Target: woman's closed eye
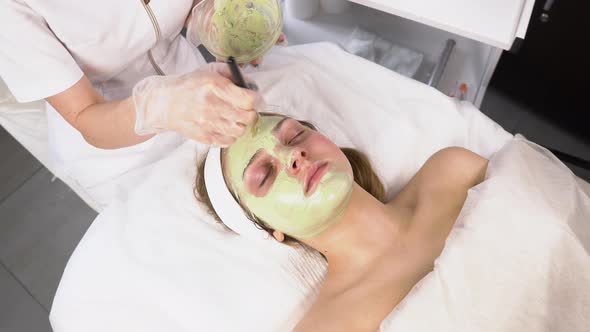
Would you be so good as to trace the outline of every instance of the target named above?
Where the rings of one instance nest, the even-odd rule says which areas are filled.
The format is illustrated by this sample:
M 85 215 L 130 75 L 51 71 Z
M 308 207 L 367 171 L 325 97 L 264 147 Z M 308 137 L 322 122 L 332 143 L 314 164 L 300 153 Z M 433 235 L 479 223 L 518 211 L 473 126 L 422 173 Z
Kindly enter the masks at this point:
M 294 145 L 300 143 L 306 135 L 308 128 L 304 126 L 299 122 L 295 120 L 291 119 L 286 119 L 279 127 L 278 131 L 275 134 L 276 136 L 283 145 L 286 146 Z
M 263 167 L 264 172 L 263 170 L 261 177 L 260 175 L 261 180 L 256 182 L 258 182 L 258 188 L 260 188 L 264 187 L 264 185 L 268 183 L 274 171 L 274 165 L 271 164 L 273 163 L 265 163 Z
M 269 191 L 272 186 L 277 175 L 278 170 L 276 166 L 272 160 L 265 160 L 251 166 L 246 179 L 246 186 L 251 193 L 256 196 L 260 197 L 265 195 Z
M 304 134 L 305 134 L 305 129 L 300 129 L 295 135 L 291 135 L 293 136 L 287 141 L 287 145 L 291 145 L 299 143 L 302 139 Z

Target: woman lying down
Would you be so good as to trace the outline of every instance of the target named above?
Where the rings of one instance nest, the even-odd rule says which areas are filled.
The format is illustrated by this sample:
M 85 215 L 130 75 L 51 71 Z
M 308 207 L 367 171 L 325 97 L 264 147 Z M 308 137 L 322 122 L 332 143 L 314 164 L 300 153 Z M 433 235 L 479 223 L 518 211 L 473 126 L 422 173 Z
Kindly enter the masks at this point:
M 452 252 L 452 248 L 445 249 L 447 238 L 463 226 L 458 221 L 470 190 L 485 180 L 489 161 L 468 150 L 456 147 L 446 148 L 432 155 L 405 187 L 391 201 L 385 198 L 384 189 L 366 157 L 354 149 L 340 148 L 307 123 L 279 115 L 267 114 L 259 118 L 256 130 L 249 130 L 230 147 L 222 149 L 211 148 L 206 159 L 200 164 L 196 184 L 196 193 L 200 201 L 208 205 L 212 214 L 236 232 L 251 236 L 262 229 L 277 241 L 293 245 L 303 244 L 321 252 L 328 262 L 327 275 L 314 303 L 296 327 L 294 331 L 377 331 L 400 303 L 432 271 L 437 270 L 438 260 L 444 249 Z M 524 240 L 521 250 L 510 249 L 516 254 L 500 254 L 506 265 L 498 268 L 498 274 L 484 262 L 477 269 L 486 273 L 461 276 L 464 289 L 454 290 L 450 281 L 447 290 L 486 303 L 486 297 L 505 297 L 506 310 L 481 308 L 470 312 L 478 303 L 460 304 L 461 312 L 445 309 L 447 318 L 455 323 L 453 330 L 506 330 L 524 322 L 529 330 L 551 330 L 564 321 L 572 332 L 587 322 L 583 312 L 590 313 L 590 261 L 588 257 L 589 225 L 579 225 L 579 219 L 558 221 L 554 229 L 545 224 L 553 225 L 553 221 L 542 222 L 546 215 L 529 215 L 533 210 L 547 211 L 524 199 L 518 203 L 511 197 L 512 206 L 504 204 L 501 209 L 485 200 L 496 215 L 492 219 L 502 230 L 503 222 L 514 223 L 505 234 L 507 239 L 520 232 L 527 232 L 530 237 L 538 236 L 534 227 L 544 230 L 578 238 L 572 246 L 569 241 L 544 241 L 556 246 L 548 250 L 560 250 L 569 257 L 577 256 L 586 266 L 570 266 L 560 261 L 556 271 L 550 270 L 555 263 L 545 256 L 545 249 L 535 247 Z M 510 297 L 519 294 L 518 290 L 501 288 L 515 282 L 522 287 L 534 288 L 537 277 L 541 280 L 553 278 L 551 285 L 560 285 L 563 272 L 568 274 L 562 290 L 546 291 L 546 283 L 531 291 L 538 303 L 514 304 Z M 495 259 L 494 253 L 503 251 L 503 238 L 495 237 L 496 249 L 480 254 L 480 260 Z M 433 298 L 430 305 L 423 305 L 422 319 L 427 320 L 434 316 L 436 302 Z M 513 266 L 538 267 L 532 279 Z M 471 290 L 472 278 L 481 278 L 485 287 Z M 526 210 L 524 214 L 503 214 L 503 209 Z M 520 230 L 516 219 L 526 219 L 529 225 Z M 447 302 L 460 302 L 454 294 L 447 294 Z M 471 241 L 488 241 L 476 232 Z M 588 205 L 584 205 L 585 213 L 581 218 L 588 218 Z M 562 298 L 544 299 L 556 293 Z M 577 227 L 582 237 L 571 230 Z M 538 307 L 551 309 L 535 312 Z M 494 325 L 480 325 L 482 320 Z M 458 232 L 455 242 L 462 241 Z M 458 268 L 468 272 L 472 267 Z M 563 302 L 571 305 L 563 310 Z M 507 194 L 514 192 L 508 185 Z M 442 276 L 439 284 L 446 284 Z M 465 257 L 465 264 L 472 261 Z

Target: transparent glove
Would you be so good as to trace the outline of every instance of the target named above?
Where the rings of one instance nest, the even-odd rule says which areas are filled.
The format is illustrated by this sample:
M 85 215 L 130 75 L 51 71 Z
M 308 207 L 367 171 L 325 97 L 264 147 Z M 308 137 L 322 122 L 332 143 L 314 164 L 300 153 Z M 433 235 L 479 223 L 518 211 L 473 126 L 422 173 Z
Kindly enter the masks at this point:
M 152 134 L 167 131 L 174 131 L 186 137 L 207 144 L 226 146 L 231 144 L 244 133 L 245 127 L 255 121 L 256 117 L 255 107 L 263 100 L 257 92 L 237 87 L 231 80 L 231 74 L 227 65 L 223 63 L 212 63 L 189 74 L 178 76 L 154 76 L 148 77 L 137 83 L 133 89 L 132 95 L 136 111 L 135 132 L 140 135 Z

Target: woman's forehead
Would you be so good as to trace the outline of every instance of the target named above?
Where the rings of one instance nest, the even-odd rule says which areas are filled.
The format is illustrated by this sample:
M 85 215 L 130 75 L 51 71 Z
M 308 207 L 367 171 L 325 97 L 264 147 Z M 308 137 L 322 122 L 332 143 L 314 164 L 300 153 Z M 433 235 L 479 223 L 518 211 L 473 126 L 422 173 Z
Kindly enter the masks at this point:
M 225 163 L 226 157 L 230 151 L 235 150 L 235 144 L 243 145 L 248 145 L 253 149 L 259 144 L 262 137 L 268 138 L 274 136 L 276 139 L 276 135 L 285 122 L 289 122 L 291 118 L 281 115 L 274 114 L 270 115 L 261 115 L 256 124 L 256 130 L 246 130 L 243 136 L 238 139 L 232 146 L 222 149 L 222 163 Z M 261 148 L 259 148 L 253 153 L 259 152 Z
M 283 116 L 273 115 L 271 116 L 260 116 L 255 125 L 255 130 L 248 126 L 242 136 L 237 139 L 232 145 L 227 148 L 228 154 L 231 155 L 235 152 L 239 152 L 240 151 L 245 152 L 247 151 L 252 154 L 262 147 L 271 140 L 275 143 L 276 136 L 275 134 L 279 126 L 289 118 Z
M 270 116 L 260 116 L 256 124 L 256 130 L 246 129 L 243 135 L 235 141 L 232 145 L 225 149 L 224 154 L 226 168 L 229 172 L 229 176 L 235 181 L 237 178 L 251 161 L 252 157 L 259 151 L 264 150 L 271 153 L 279 142 L 275 132 L 277 128 L 287 117 L 276 115 Z

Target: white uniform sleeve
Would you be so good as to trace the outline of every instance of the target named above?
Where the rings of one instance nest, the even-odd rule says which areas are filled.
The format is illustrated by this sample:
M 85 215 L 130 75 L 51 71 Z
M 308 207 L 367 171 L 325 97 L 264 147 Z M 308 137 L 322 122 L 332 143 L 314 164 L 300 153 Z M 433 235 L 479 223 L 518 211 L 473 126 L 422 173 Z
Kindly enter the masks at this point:
M 16 99 L 20 102 L 26 102 L 43 99 L 54 95 L 66 90 L 80 80 L 84 74 L 67 50 L 52 32 L 43 18 L 25 4 L 15 0 L 0 0 L 0 61 L 0 75 Z

